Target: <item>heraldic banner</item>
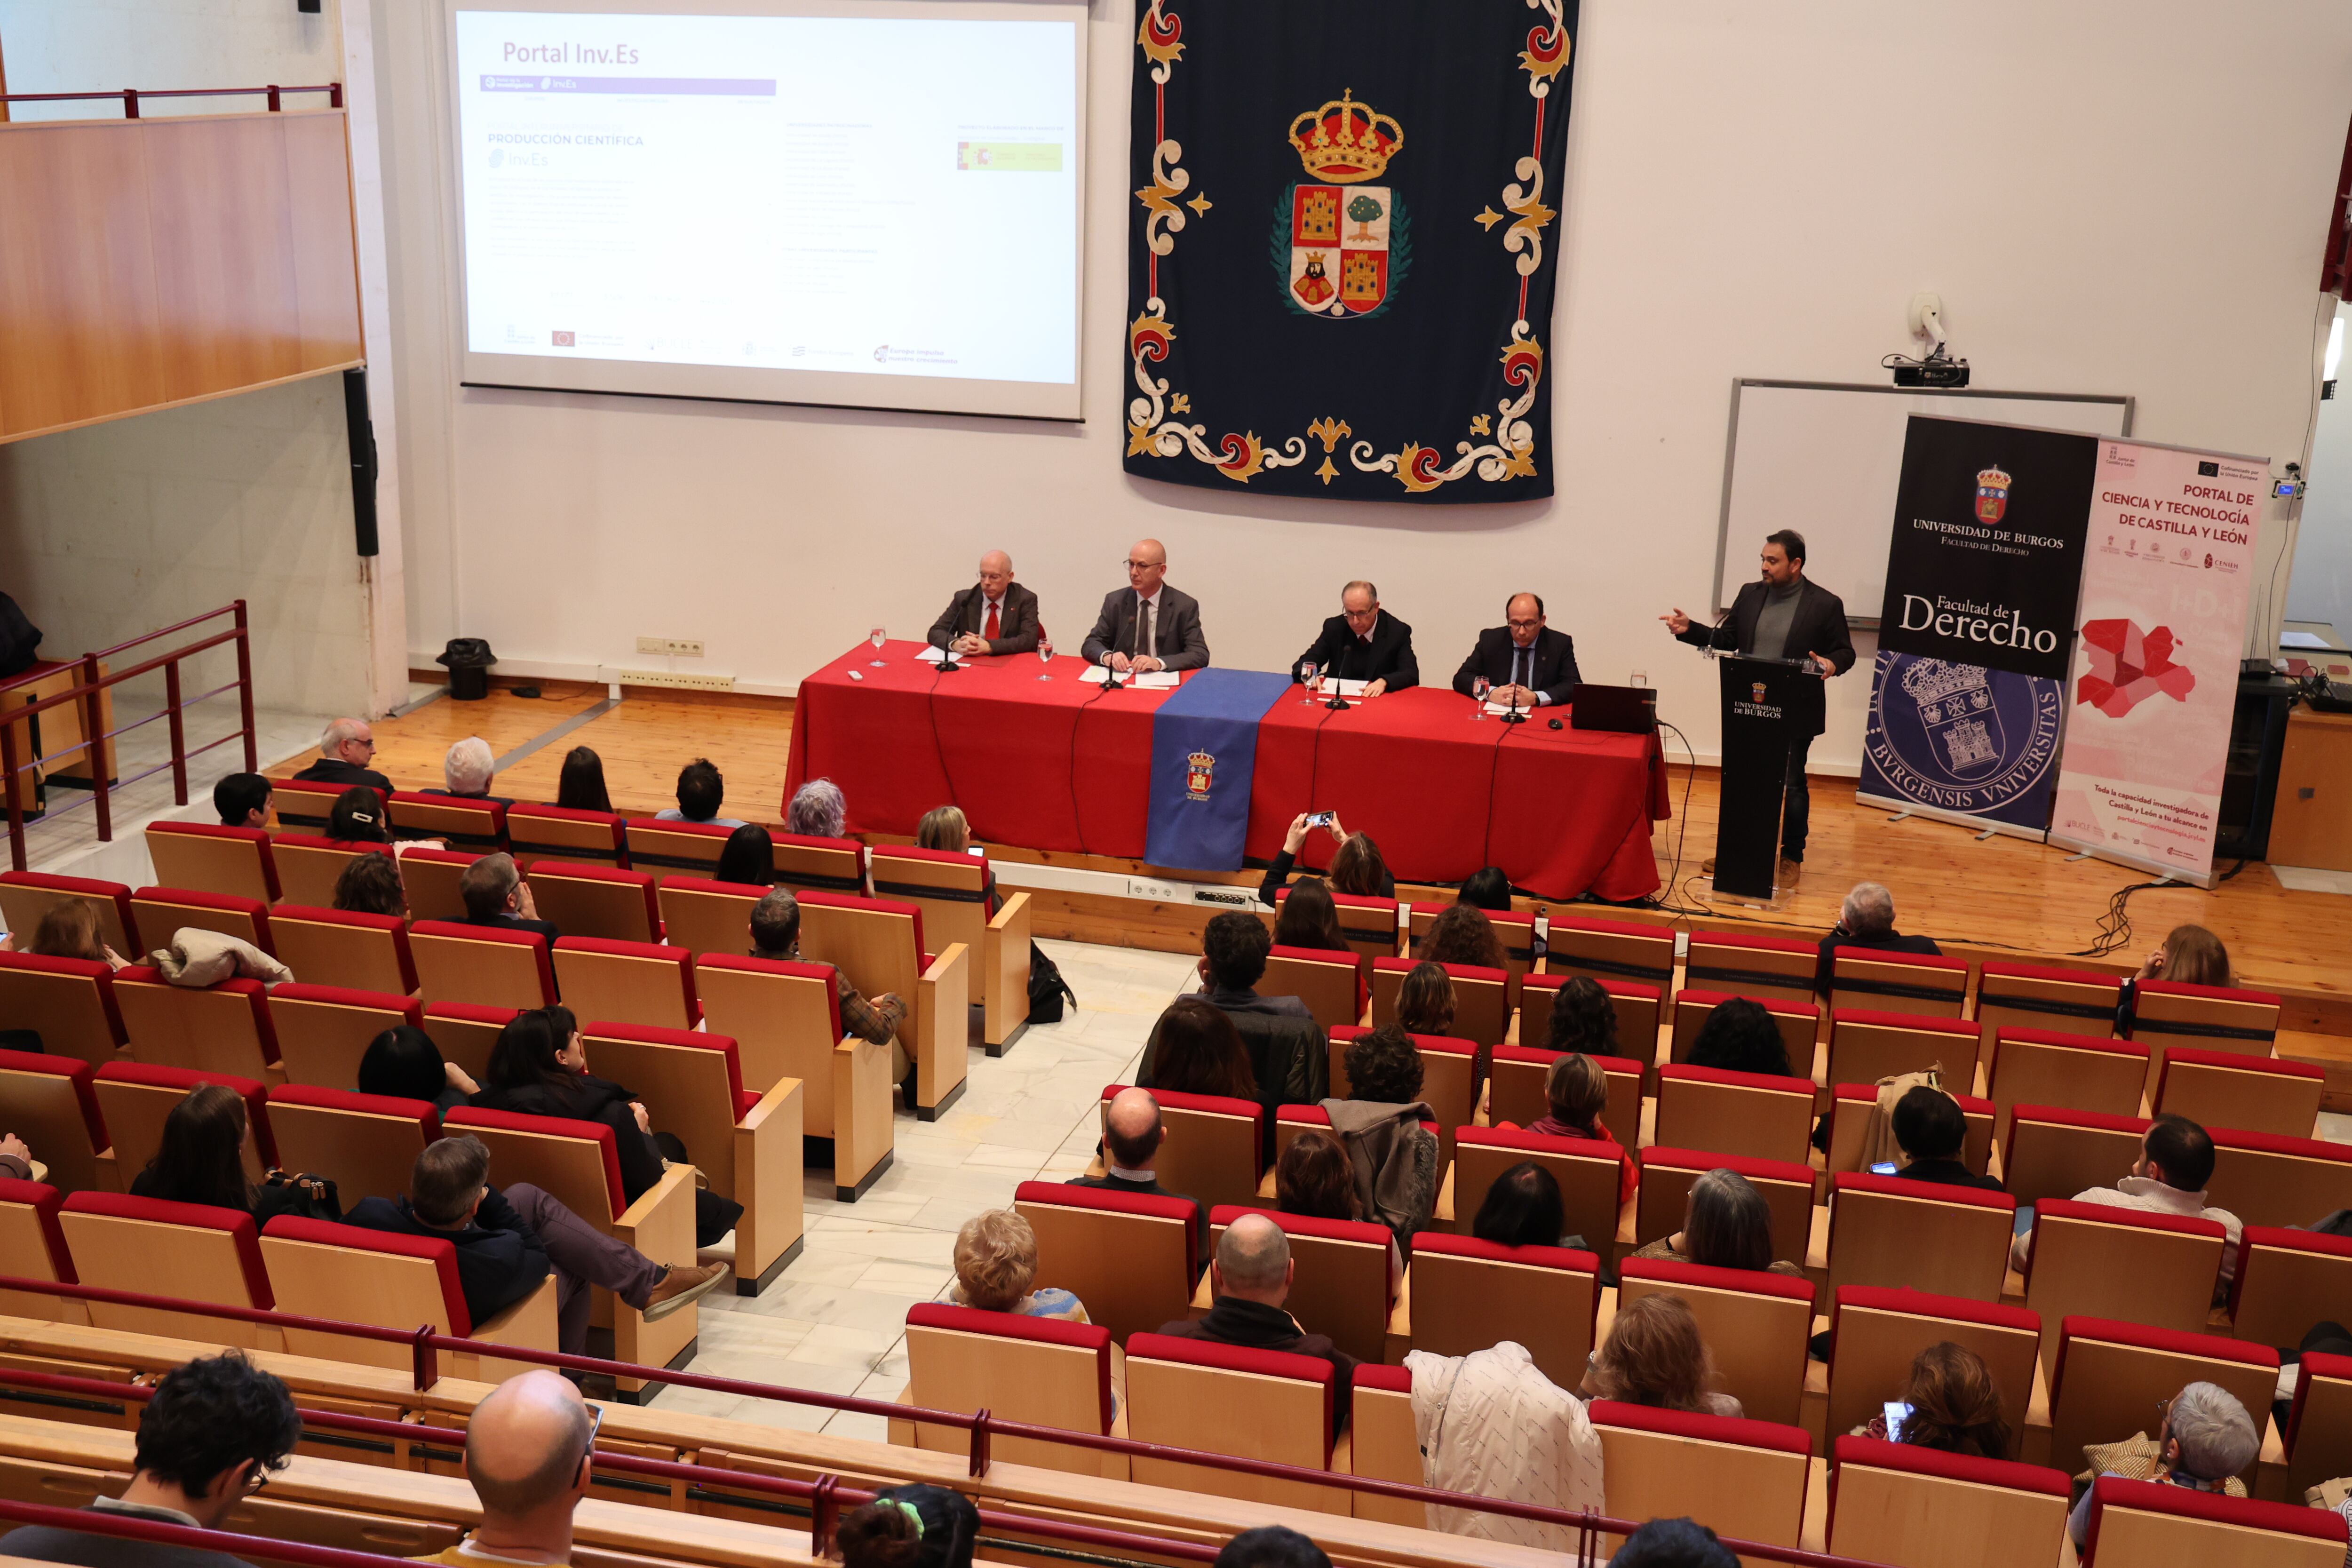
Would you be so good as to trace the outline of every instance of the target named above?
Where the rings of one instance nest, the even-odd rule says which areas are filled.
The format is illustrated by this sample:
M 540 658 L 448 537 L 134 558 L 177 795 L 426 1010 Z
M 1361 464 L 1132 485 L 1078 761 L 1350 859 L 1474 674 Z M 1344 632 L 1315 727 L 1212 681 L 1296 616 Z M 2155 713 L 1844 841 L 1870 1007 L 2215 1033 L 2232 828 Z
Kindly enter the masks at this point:
M 1195 672 L 1154 711 L 1145 860 L 1156 866 L 1228 872 L 1241 868 L 1249 816 L 1258 726 L 1274 704 L 1293 689 L 1287 674 L 1209 668 Z
M 2268 461 L 2119 441 L 2100 441 L 2081 608 L 2081 637 L 2050 840 L 2209 887 L 2211 865 L 2251 589 L 2258 517 L 2269 486 Z
M 1128 472 L 1183 484 L 1298 496 L 1447 502 L 1521 500 L 1551 495 L 1549 357 L 1576 0 L 1357 0 L 1342 11 L 1288 0 L 1148 0 L 1140 19 L 1133 74 L 1129 326 L 1124 350 Z
M 1856 799 L 1947 819 L 2016 830 L 2020 836 L 2041 838 L 2048 826 L 2063 709 L 2064 682 L 1882 649 L 1877 656 Z

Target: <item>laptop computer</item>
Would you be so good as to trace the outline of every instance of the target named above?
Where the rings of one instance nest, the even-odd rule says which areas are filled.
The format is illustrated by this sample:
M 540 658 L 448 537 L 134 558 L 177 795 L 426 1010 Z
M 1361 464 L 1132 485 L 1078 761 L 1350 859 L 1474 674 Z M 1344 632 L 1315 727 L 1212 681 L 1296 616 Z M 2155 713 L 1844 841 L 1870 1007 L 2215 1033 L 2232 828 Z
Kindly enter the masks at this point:
M 1580 683 L 1570 689 L 1571 727 L 1578 730 L 1624 732 L 1650 732 L 1655 729 L 1655 689 Z

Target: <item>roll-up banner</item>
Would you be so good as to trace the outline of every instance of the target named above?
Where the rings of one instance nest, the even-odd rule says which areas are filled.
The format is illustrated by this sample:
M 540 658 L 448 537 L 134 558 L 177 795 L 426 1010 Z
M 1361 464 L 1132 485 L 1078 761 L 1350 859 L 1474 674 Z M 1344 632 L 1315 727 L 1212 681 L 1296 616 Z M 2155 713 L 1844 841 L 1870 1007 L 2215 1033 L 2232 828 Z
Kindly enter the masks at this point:
M 2267 459 L 2100 439 L 2092 497 L 2071 705 L 2049 840 L 2207 887 L 2213 883 L 2212 857 L 2254 559 L 2257 521 L 2270 482 Z

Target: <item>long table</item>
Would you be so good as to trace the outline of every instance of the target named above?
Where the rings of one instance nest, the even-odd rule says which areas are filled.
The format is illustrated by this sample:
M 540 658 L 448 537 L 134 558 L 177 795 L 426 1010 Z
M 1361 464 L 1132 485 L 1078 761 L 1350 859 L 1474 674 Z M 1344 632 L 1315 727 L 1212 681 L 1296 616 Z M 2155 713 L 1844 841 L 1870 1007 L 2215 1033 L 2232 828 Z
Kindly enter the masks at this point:
M 1501 867 L 1519 888 L 1548 898 L 1640 899 L 1660 886 L 1651 847 L 1652 825 L 1670 816 L 1664 758 L 1655 736 L 1549 729 L 1568 710 L 1546 709 L 1522 726 L 1474 719 L 1475 703 L 1447 689 L 1422 687 L 1331 712 L 1293 688 L 1260 719 L 1245 853 L 1255 861 L 1272 858 L 1297 811 L 1333 808 L 1348 829 L 1370 833 L 1400 880 L 1455 883 L 1489 863 Z M 802 681 L 791 742 L 787 792 L 812 777 L 830 777 L 845 793 L 851 832 L 909 835 L 925 811 L 950 802 L 961 807 L 980 841 L 1139 860 L 1145 849 L 1154 715 L 1169 691 L 1106 689 L 1082 680 L 1077 658 L 982 657 L 947 675 L 915 657 L 922 644 L 896 641 L 856 647 Z M 1335 845 L 1318 833 L 1300 861 L 1319 868 Z

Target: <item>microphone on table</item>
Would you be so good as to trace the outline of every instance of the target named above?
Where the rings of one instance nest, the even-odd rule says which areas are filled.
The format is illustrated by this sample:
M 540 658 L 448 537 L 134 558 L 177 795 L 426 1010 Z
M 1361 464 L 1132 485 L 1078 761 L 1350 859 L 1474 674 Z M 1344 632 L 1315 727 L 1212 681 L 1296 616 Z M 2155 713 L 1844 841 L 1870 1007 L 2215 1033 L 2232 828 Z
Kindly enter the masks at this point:
M 1336 711 L 1348 710 L 1351 706 L 1340 692 L 1339 682 L 1344 677 L 1334 674 L 1331 694 L 1323 705 L 1327 710 Z M 1355 640 L 1351 635 L 1343 647 L 1339 663 L 1343 669 L 1352 651 L 1352 645 Z

